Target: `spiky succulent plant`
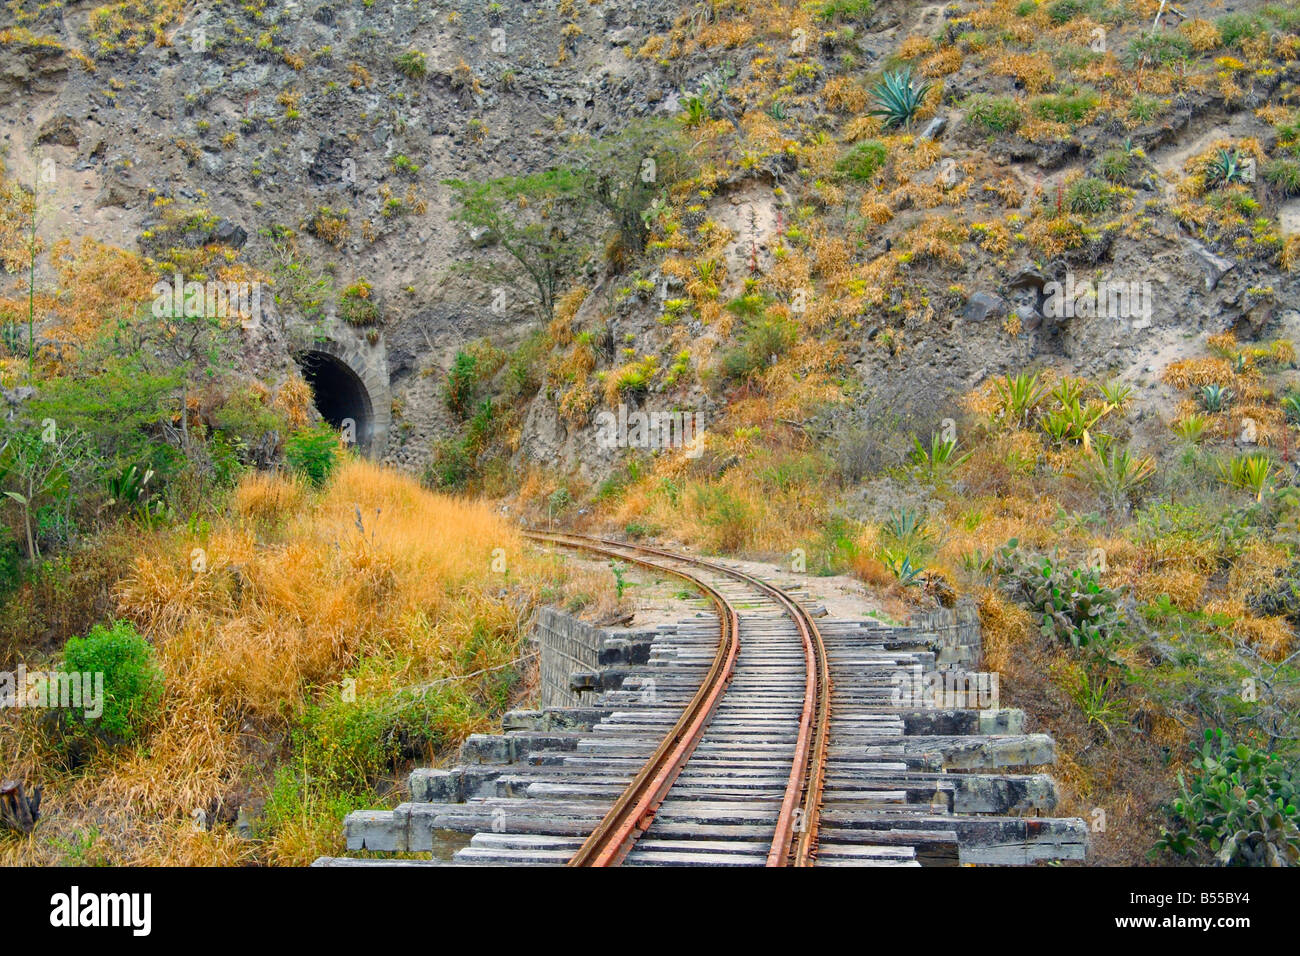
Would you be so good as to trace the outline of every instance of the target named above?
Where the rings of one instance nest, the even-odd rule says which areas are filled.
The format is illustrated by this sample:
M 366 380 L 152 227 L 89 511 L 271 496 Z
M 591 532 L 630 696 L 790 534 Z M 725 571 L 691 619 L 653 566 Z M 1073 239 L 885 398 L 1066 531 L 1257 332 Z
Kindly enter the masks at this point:
M 869 115 L 882 117 L 886 128 L 910 126 L 932 84 L 928 81 L 914 86 L 910 66 L 897 71 L 886 73 L 872 90 L 872 98 L 878 108 L 870 111 Z

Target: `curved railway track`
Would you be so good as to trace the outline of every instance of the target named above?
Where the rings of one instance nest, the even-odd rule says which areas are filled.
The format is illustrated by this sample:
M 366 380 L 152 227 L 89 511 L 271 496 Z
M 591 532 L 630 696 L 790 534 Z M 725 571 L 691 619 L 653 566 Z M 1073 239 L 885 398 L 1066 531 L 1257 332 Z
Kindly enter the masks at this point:
M 529 531 L 525 535 L 533 541 L 621 560 L 674 576 L 701 590 L 715 605 L 719 618 L 719 637 L 715 656 L 702 682 L 660 744 L 572 858 L 568 865 L 601 867 L 621 864 L 632 853 L 639 837 L 652 829 L 655 817 L 698 752 L 702 769 L 688 774 L 692 791 L 725 792 L 739 781 L 757 789 L 749 796 L 760 796 L 783 756 L 790 764 L 774 817 L 761 814 L 737 829 L 739 838 L 752 842 L 755 824 L 770 835 L 766 866 L 808 866 L 814 863 L 829 745 L 831 681 L 825 644 L 813 618 L 780 588 L 738 570 L 661 549 L 564 533 Z M 755 647 L 747 658 L 743 648 L 751 643 Z M 742 630 L 751 632 L 742 645 Z
M 908 624 L 827 615 L 818 626 L 804 606 L 818 609 L 817 598 L 798 582 L 771 583 L 719 562 L 618 541 L 536 531 L 526 533 L 533 542 L 633 564 L 689 583 L 705 598 L 688 618 L 621 633 L 584 624 L 554 608 L 542 609 L 536 622 L 541 682 L 561 703 L 504 714 L 501 734 L 473 734 L 462 744 L 458 766 L 414 769 L 408 782 L 411 799 L 390 810 L 356 810 L 343 822 L 348 851 L 433 855 L 430 861 L 322 858 L 317 865 L 724 866 L 954 866 L 960 863 L 1011 865 L 1086 858 L 1088 838 L 1084 820 L 1043 816 L 1057 805 L 1055 785 L 1047 774 L 1007 772 L 1055 763 L 1055 744 L 1048 735 L 1024 732 L 1024 712 L 997 704 L 995 675 L 975 673 L 981 648 L 975 607 L 914 617 Z

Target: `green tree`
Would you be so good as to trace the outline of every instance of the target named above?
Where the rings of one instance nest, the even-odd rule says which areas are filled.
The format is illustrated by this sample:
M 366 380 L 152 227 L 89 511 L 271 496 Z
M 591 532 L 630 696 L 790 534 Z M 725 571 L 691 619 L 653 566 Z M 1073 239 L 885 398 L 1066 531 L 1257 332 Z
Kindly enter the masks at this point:
M 35 517 L 43 506 L 54 508 L 57 514 L 66 515 L 70 509 L 76 493 L 85 481 L 95 459 L 85 435 L 76 429 L 58 427 L 54 420 L 47 420 L 41 427 L 11 428 L 0 434 L 0 492 L 7 501 L 17 505 L 22 510 L 28 560 L 40 558 L 39 540 L 36 532 Z
M 487 239 L 495 241 L 512 262 L 502 262 L 499 257 L 480 254 L 461 268 L 480 280 L 510 287 L 536 302 L 545 317 L 551 314 L 561 282 L 574 273 L 591 252 L 591 231 L 586 210 L 583 178 L 569 169 L 561 168 L 528 175 L 503 177 L 484 182 L 444 181 L 453 191 L 457 208 L 451 218 Z
M 624 250 L 633 255 L 643 253 L 649 235 L 652 211 L 657 201 L 663 201 L 672 185 L 690 174 L 691 164 L 686 142 L 671 119 L 638 120 L 618 134 L 586 141 L 577 147 L 570 161 L 586 197 L 609 215 L 618 231 Z

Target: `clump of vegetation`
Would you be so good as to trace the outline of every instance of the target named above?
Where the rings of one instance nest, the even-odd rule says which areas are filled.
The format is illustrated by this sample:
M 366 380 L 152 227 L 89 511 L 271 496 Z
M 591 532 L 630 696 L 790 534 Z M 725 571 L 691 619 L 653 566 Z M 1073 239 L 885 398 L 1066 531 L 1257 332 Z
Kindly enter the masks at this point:
M 817 9 L 817 14 L 819 18 L 826 21 L 849 20 L 861 22 L 866 20 L 873 11 L 874 0 L 824 0 Z
M 738 345 L 724 352 L 720 361 L 720 370 L 725 379 L 733 382 L 742 380 L 754 374 L 785 354 L 794 343 L 797 331 L 793 323 L 782 317 L 766 315 L 747 319 Z
M 1197 862 L 1233 866 L 1300 866 L 1300 785 L 1293 768 L 1278 756 L 1241 741 L 1234 745 L 1220 729 L 1206 729 L 1202 751 L 1193 759 L 1190 779 L 1179 772 L 1180 794 L 1170 808 L 1171 828 L 1163 828 L 1155 849 L 1166 850 Z
M 1001 552 L 998 569 L 1009 589 L 1040 615 L 1040 631 L 1044 636 L 1076 648 L 1104 646 L 1125 627 L 1120 611 L 1121 591 L 1102 586 L 1098 569 L 1082 567 L 1069 568 L 1049 557 L 1023 553 L 1014 539 Z
M 907 128 L 912 124 L 933 84 L 928 81 L 917 84 L 913 81 L 911 66 L 898 71 L 886 73 L 871 91 L 872 98 L 877 105 L 876 109 L 869 111 L 868 115 L 881 117 L 885 127 Z
M 455 356 L 452 368 L 448 373 L 445 394 L 445 400 L 448 408 L 459 417 L 463 419 L 467 417 L 475 398 L 479 384 L 477 356 L 464 350 L 459 350 Z
M 339 298 L 339 317 L 349 325 L 360 327 L 376 326 L 380 321 L 380 312 L 372 297 L 372 286 L 366 279 L 360 279 L 341 291 Z
M 319 487 L 325 484 L 339 463 L 339 435 L 327 424 L 321 423 L 314 426 L 301 429 L 290 437 L 286 443 L 285 458 L 294 472 L 303 476 L 313 485 Z
M 1074 182 L 1066 189 L 1066 203 L 1071 212 L 1086 214 L 1093 214 L 1105 211 L 1112 206 L 1114 199 L 1110 185 L 1103 178 L 1085 177 Z
M 426 53 L 416 50 L 410 50 L 400 54 L 394 58 L 394 65 L 401 74 L 412 79 L 420 79 L 426 76 L 428 70 Z
M 115 621 L 107 625 L 95 625 L 84 638 L 71 637 L 64 647 L 63 672 L 103 679 L 102 713 L 97 716 L 88 716 L 83 708 L 72 707 L 59 711 L 74 733 L 86 734 L 109 744 L 128 744 L 142 736 L 157 719 L 163 692 L 163 677 L 156 663 L 152 646 L 128 621 Z M 89 682 L 83 683 L 83 700 L 90 689 Z
M 882 143 L 874 140 L 858 143 L 837 162 L 837 170 L 856 182 L 869 183 L 886 162 L 888 158 L 888 148 Z
M 1023 113 L 1019 103 L 1013 97 L 992 97 L 978 93 L 966 102 L 967 117 L 968 121 L 981 128 L 995 133 L 1012 132 L 1019 128 L 1023 120 Z

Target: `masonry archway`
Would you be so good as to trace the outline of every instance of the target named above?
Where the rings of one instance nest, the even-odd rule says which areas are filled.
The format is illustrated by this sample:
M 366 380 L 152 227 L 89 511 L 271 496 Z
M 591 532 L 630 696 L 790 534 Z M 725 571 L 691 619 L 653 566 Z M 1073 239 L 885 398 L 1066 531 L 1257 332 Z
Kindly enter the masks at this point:
M 342 428 L 349 420 L 355 424 L 355 440 L 360 451 L 367 456 L 378 457 L 384 453 L 391 413 L 391 403 L 386 377 L 380 374 L 373 358 L 368 355 L 350 354 L 348 349 L 333 341 L 326 341 L 299 351 L 295 357 L 305 380 L 312 389 L 316 407 L 323 419 L 336 428 Z

